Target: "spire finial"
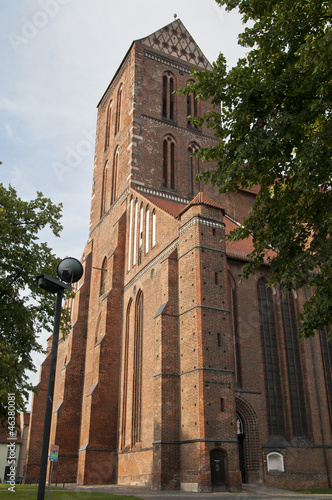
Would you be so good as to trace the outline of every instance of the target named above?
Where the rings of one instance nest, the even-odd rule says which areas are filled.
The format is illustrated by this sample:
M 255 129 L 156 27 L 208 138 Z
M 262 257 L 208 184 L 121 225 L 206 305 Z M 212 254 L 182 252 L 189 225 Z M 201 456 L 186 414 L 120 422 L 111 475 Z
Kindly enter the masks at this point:
M 176 18 L 177 20 L 177 14 L 176 13 L 173 15 L 175 20 Z

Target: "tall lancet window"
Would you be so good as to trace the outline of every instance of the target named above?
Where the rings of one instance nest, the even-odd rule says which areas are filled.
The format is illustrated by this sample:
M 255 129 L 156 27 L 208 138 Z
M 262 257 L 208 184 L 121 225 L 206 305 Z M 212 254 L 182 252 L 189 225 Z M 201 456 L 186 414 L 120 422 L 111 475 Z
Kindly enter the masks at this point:
M 118 146 L 115 152 L 113 162 L 112 177 L 111 196 L 111 205 L 114 203 L 117 197 L 117 187 L 118 171 L 119 153 L 119 149 Z
M 196 98 L 195 92 L 192 93 L 187 95 L 187 116 L 195 117 L 198 116 L 198 102 Z M 194 125 L 188 117 L 188 126 L 191 127 L 197 128 L 197 125 Z
M 288 293 L 285 297 L 281 291 L 280 289 L 280 299 L 282 314 L 282 319 L 285 343 L 288 379 L 292 421 L 293 436 L 308 436 L 306 410 L 300 354 L 300 349 L 297 329 L 296 324 L 296 318 L 293 293 Z
M 172 136 L 167 136 L 163 142 L 163 186 L 171 189 L 175 189 L 175 142 Z
M 163 78 L 163 89 L 162 112 L 162 116 L 164 119 L 168 119 L 173 121 L 175 118 L 175 98 L 174 94 L 175 86 L 175 79 L 173 73 L 169 72 L 164 73 Z
M 143 252 L 143 220 L 144 214 L 143 203 L 141 203 L 140 212 L 140 223 L 139 228 L 138 247 L 138 264 L 141 264 L 142 260 Z
M 284 422 L 279 365 L 278 351 L 273 304 L 273 298 L 271 288 L 267 286 L 267 280 L 264 278 L 259 278 L 257 285 L 258 306 L 259 312 L 261 338 L 264 372 L 266 401 L 268 416 L 268 421 L 269 435 L 284 435 Z
M 133 393 L 132 416 L 132 446 L 141 441 L 141 433 L 142 401 L 142 364 L 143 330 L 143 294 L 141 290 L 139 290 L 136 301 L 135 310 L 135 320 L 134 343 L 134 355 L 133 378 Z
M 134 218 L 135 216 L 134 223 L 134 231 L 133 238 L 134 236 L 133 247 L 133 266 L 137 265 L 136 264 L 137 250 L 137 242 L 138 218 L 138 201 L 136 198 L 135 205 L 135 213 Z
M 131 309 L 132 299 L 130 299 L 127 308 L 126 316 L 125 335 L 124 343 L 123 364 L 123 383 L 122 406 L 122 415 L 121 438 L 121 449 L 124 448 L 126 440 L 127 401 L 128 387 L 128 368 L 129 346 L 130 318 L 130 313 Z
M 237 311 L 236 294 L 236 286 L 235 281 L 231 273 L 228 273 L 228 278 L 227 282 L 228 290 L 228 303 L 229 309 L 231 313 L 230 320 L 230 324 L 232 331 L 233 341 L 234 363 L 234 370 L 237 384 L 242 385 L 241 355 L 241 349 L 239 336 L 238 331 Z M 220 333 L 219 332 L 217 339 L 219 348 L 221 346 L 221 342 Z M 218 275 L 216 272 L 215 279 L 215 284 L 218 285 Z
M 156 244 L 156 212 L 157 211 L 153 210 L 152 215 L 152 246 L 153 248 Z
M 188 156 L 189 178 L 189 194 L 194 196 L 195 195 L 199 192 L 199 182 L 196 181 L 196 177 L 199 172 L 199 160 L 197 157 L 193 156 L 193 153 L 196 153 L 199 149 L 199 148 L 195 143 L 189 145 L 188 152 Z
M 128 272 L 131 268 L 132 248 L 132 243 L 133 223 L 133 202 L 134 204 L 133 198 L 131 198 L 130 202 L 130 206 L 129 225 L 129 233 L 128 252 Z
M 150 210 L 148 205 L 146 208 L 146 217 L 145 232 L 146 230 L 145 239 L 145 252 L 148 253 L 149 249 L 149 244 L 150 234 L 149 230 L 150 224 Z
M 108 169 L 109 165 L 107 161 L 104 167 L 102 181 L 101 203 L 101 216 L 105 213 L 108 207 L 107 206 L 108 183 Z
M 324 331 L 320 331 L 319 335 L 320 337 L 321 350 L 322 354 L 323 366 L 326 388 L 326 392 L 328 405 L 328 409 L 330 421 L 331 429 L 332 427 L 332 341 L 327 341 L 329 329 L 327 327 Z
M 109 147 L 110 135 L 111 122 L 112 114 L 112 106 L 113 102 L 111 101 L 107 110 L 106 126 L 105 137 L 105 150 Z
M 123 85 L 121 84 L 118 91 L 117 98 L 116 109 L 115 126 L 115 130 L 114 134 L 116 135 L 118 132 L 120 128 L 121 109 L 122 99 L 122 95 Z

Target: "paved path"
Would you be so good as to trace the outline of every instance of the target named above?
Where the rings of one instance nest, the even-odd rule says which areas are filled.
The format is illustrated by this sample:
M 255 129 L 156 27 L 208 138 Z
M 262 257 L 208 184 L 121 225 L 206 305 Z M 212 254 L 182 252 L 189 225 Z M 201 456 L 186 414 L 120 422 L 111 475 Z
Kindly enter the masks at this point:
M 136 486 L 109 485 L 87 486 L 80 486 L 67 484 L 66 488 L 78 491 L 96 491 L 107 492 L 121 495 L 136 496 L 145 500 L 218 500 L 239 500 L 243 499 L 250 500 L 270 499 L 279 500 L 304 499 L 309 500 L 313 499 L 328 500 L 332 500 L 332 495 L 308 495 L 291 492 L 290 491 L 256 485 L 244 485 L 241 493 L 218 492 L 210 493 L 200 493 L 177 491 L 154 491 L 144 487 Z

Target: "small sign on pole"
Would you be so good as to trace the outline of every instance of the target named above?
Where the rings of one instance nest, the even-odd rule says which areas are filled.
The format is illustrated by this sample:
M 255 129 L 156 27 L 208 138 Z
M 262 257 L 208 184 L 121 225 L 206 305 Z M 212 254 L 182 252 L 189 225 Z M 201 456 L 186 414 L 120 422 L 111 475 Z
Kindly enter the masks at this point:
M 54 462 L 58 462 L 59 448 L 60 447 L 56 445 L 52 445 L 51 444 L 50 449 L 49 461 Z
M 59 446 L 55 445 L 51 445 L 50 448 L 49 461 L 51 462 L 51 466 L 50 471 L 48 489 L 47 500 L 49 500 L 50 490 L 52 474 L 53 470 L 53 466 L 54 462 L 58 462 L 59 448 Z

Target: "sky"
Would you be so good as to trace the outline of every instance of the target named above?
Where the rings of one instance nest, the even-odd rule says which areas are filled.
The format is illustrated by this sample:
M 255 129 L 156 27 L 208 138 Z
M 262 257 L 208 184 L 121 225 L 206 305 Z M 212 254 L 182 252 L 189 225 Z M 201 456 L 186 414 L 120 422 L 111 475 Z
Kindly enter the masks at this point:
M 47 231 L 42 234 L 60 260 L 67 256 L 81 258 L 88 235 L 97 105 L 112 78 L 133 41 L 147 36 L 173 21 L 176 14 L 211 63 L 223 52 L 230 67 L 235 65 L 239 57 L 244 56 L 244 49 L 237 44 L 237 38 L 243 27 L 240 16 L 237 12 L 227 12 L 213 0 L 139 0 L 1 0 L 0 5 L 0 162 L 0 180 L 5 186 L 12 185 L 23 200 L 33 199 L 39 190 L 54 202 L 63 204 L 62 232 L 59 239 Z M 37 368 L 44 359 L 41 354 L 34 357 Z M 39 372 L 31 376 L 32 383 L 38 383 Z M 46 337 L 39 340 L 45 346 Z M 36 269 L 36 274 L 42 273 L 43 269 Z

